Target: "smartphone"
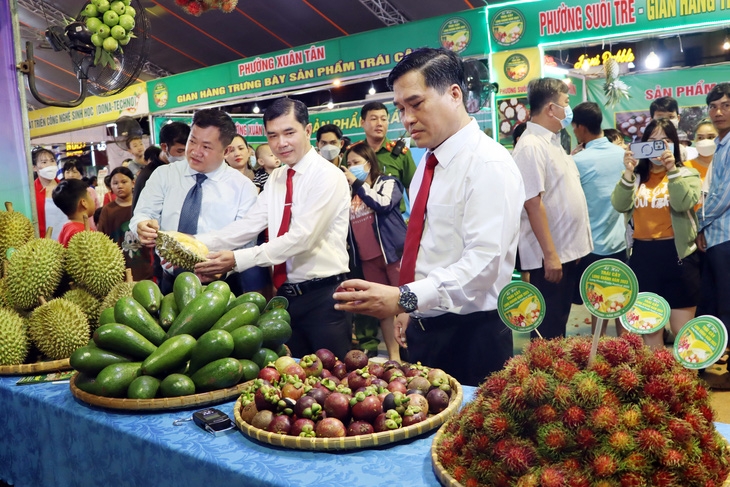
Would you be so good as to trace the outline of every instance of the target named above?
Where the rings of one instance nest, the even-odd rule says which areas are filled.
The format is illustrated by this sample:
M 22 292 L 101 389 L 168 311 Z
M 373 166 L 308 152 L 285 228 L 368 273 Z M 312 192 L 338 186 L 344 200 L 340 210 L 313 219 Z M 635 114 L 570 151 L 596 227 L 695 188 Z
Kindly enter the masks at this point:
M 649 158 L 658 158 L 666 149 L 666 143 L 662 140 L 658 140 L 654 141 L 640 142 L 630 144 L 630 150 L 632 151 L 634 158 L 638 159 Z

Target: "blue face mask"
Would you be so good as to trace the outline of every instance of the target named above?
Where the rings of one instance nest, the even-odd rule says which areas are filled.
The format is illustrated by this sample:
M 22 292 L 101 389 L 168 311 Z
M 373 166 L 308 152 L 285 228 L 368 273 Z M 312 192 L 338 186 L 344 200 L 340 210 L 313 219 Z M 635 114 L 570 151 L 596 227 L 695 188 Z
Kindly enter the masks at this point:
M 563 119 L 558 119 L 560 122 L 563 129 L 570 127 L 573 119 L 573 113 L 571 107 L 567 106 L 563 107 L 554 103 L 554 105 L 559 106 L 564 109 L 564 115 L 565 115 Z
M 365 166 L 366 165 L 362 164 L 361 165 L 357 165 L 351 166 L 348 168 L 349 170 L 358 180 L 363 181 L 367 179 L 368 174 L 369 173 L 365 171 Z

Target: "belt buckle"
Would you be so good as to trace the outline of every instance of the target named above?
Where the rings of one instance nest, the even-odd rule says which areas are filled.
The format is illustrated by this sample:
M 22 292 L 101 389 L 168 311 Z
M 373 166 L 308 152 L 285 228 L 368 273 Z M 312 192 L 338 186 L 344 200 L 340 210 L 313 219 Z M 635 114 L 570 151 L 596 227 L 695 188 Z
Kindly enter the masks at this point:
M 298 284 L 290 283 L 282 285 L 282 289 L 285 295 L 293 297 L 301 296 L 303 293 L 301 289 Z

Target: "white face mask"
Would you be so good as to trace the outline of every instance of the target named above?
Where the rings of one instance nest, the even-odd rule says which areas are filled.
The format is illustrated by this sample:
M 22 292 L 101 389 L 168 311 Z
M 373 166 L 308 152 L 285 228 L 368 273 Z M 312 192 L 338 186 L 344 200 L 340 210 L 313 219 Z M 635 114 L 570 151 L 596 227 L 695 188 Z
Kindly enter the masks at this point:
M 255 168 L 257 163 L 257 159 L 256 156 L 251 156 L 249 160 L 249 164 L 251 169 L 253 169 Z
M 714 140 L 710 139 L 704 139 L 696 142 L 695 146 L 698 152 L 701 156 L 708 157 L 714 155 L 716 148 L 716 144 Z
M 182 161 L 186 159 L 186 158 L 184 155 L 180 156 L 173 156 L 169 153 L 166 153 L 168 161 L 171 163 Z
M 339 147 L 334 145 L 328 144 L 319 149 L 320 155 L 329 161 L 332 161 L 339 155 L 340 151 Z
M 676 127 L 674 128 L 678 128 L 679 124 L 679 119 L 677 118 L 673 118 L 669 121 Z
M 59 169 L 55 166 L 47 166 L 37 171 L 38 176 L 48 180 L 53 180 L 56 176 Z

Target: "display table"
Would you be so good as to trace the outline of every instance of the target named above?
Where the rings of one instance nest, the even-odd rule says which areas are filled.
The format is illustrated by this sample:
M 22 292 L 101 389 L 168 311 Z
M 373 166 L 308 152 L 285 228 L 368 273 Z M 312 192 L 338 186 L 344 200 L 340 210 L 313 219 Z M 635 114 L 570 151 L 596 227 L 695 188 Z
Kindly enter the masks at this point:
M 204 432 L 190 421 L 179 427 L 172 424 L 175 419 L 189 417 L 197 408 L 161 413 L 132 413 L 109 411 L 87 405 L 71 396 L 68 383 L 56 384 L 51 383 L 17 386 L 18 377 L 0 377 L 0 429 L 2 436 L 0 447 L 0 480 L 19 487 L 112 486 L 116 487 L 137 486 L 143 487 L 320 486 L 440 486 L 431 468 L 430 449 L 435 431 L 388 447 L 339 453 L 297 451 L 269 446 L 249 439 L 236 430 L 218 438 Z M 216 407 L 233 418 L 233 400 Z M 463 386 L 465 403 L 472 398 L 475 388 Z

